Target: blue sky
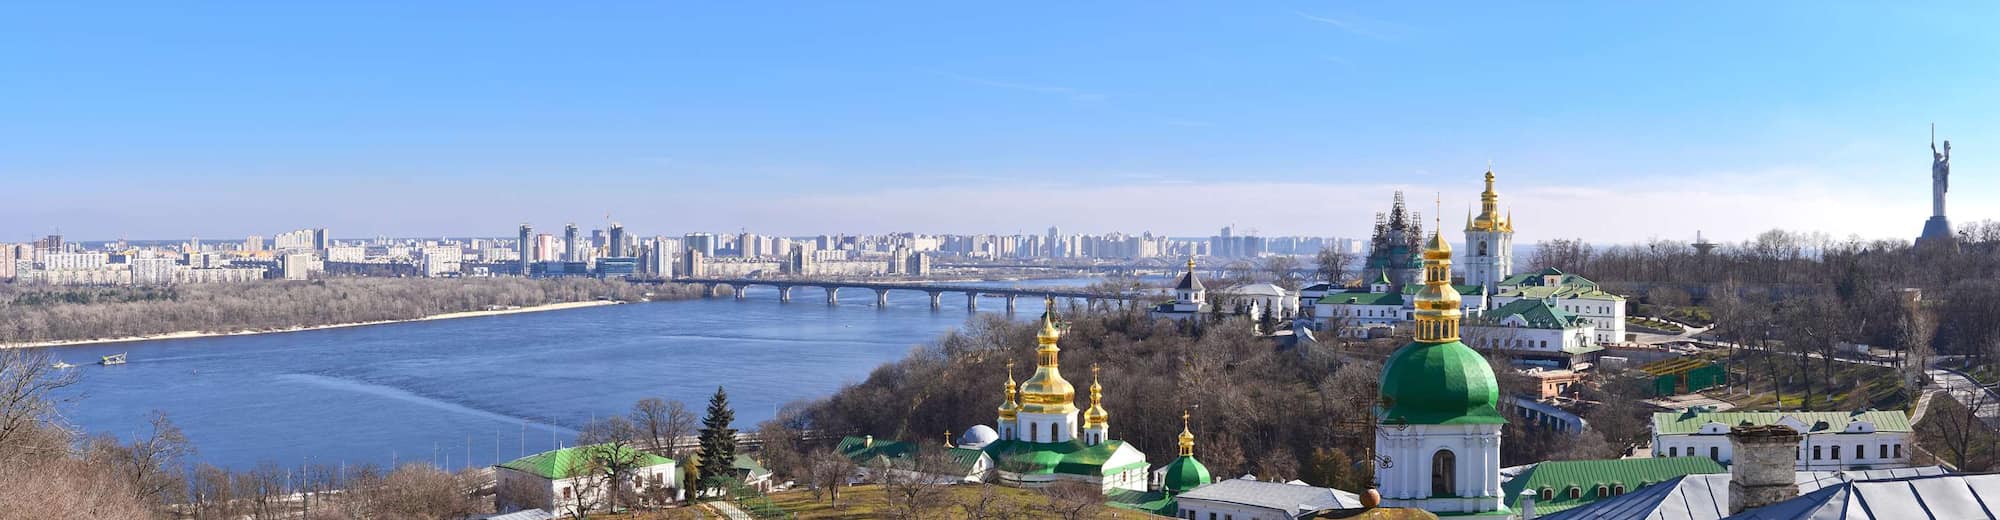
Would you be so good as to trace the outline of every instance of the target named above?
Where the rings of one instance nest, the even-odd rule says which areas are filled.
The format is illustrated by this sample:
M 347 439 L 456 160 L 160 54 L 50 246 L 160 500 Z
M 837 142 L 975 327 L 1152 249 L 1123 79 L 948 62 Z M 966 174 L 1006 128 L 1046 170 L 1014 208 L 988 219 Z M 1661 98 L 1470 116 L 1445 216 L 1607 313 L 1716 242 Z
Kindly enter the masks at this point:
M 1746 2 L 1433 4 L 1155 2 L 1007 5 L 948 2 L 894 3 L 207 2 L 41 3 L 0 6 L 0 240 L 15 241 L 59 229 L 75 238 L 231 237 L 323 225 L 339 236 L 509 235 L 516 223 L 600 225 L 607 213 L 637 232 L 1012 232 L 1045 228 L 1206 235 L 1224 223 L 1264 233 L 1357 236 L 1397 188 L 1424 202 L 1441 195 L 1448 220 L 1462 219 L 1490 159 L 1525 240 L 1573 236 L 1606 243 L 1706 235 L 1736 240 L 1773 227 L 1879 237 L 1914 236 L 1928 213 L 1928 123 L 1956 145 L 1951 214 L 1957 222 L 2000 217 L 1992 150 L 2000 150 L 1998 3 Z

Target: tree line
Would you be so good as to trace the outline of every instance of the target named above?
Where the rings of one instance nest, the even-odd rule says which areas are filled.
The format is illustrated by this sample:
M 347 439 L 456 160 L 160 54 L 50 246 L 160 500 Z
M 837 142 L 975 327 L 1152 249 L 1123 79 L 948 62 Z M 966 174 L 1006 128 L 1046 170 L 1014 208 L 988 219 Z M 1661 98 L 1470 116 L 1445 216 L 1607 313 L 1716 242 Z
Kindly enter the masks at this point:
M 399 278 L 338 278 L 308 281 L 267 280 L 241 283 L 119 287 L 78 287 L 0 284 L 0 324 L 0 344 L 127 337 L 188 331 L 225 332 L 410 319 L 445 313 L 601 299 L 629 301 L 693 298 L 699 296 L 699 288 L 674 284 L 638 285 L 621 281 L 584 278 L 537 279 L 503 277 L 451 279 Z
M 1219 479 L 1251 474 L 1267 480 L 1298 480 L 1352 491 L 1367 488 L 1376 420 L 1374 409 L 1382 361 L 1405 341 L 1388 339 L 1359 342 L 1340 347 L 1314 346 L 1286 349 L 1253 334 L 1254 324 L 1242 319 L 1214 319 L 1199 326 L 1154 318 L 1137 309 L 1098 311 L 1067 316 L 1061 358 L 1068 379 L 1080 387 L 1088 385 L 1088 368 L 1099 366 L 1113 438 L 1123 440 L 1148 455 L 1150 464 L 1164 464 L 1175 458 L 1183 409 L 1191 413 L 1198 457 Z M 764 428 L 791 432 L 810 428 L 935 444 L 940 433 L 995 422 L 1009 361 L 1032 368 L 1036 326 L 996 316 L 980 316 L 934 343 L 916 348 L 907 358 L 878 367 L 863 381 L 845 386 L 827 398 L 798 405 Z M 1617 450 L 1602 432 L 1587 441 L 1518 432 L 1508 439 L 1524 449 L 1509 452 L 1502 462 L 1516 464 L 1551 458 L 1591 458 L 1614 455 Z M 1645 435 L 1639 409 L 1606 409 L 1605 423 L 1637 425 L 1615 433 L 1620 443 Z M 1495 360 L 1505 392 L 1531 392 L 1535 382 L 1515 375 Z M 823 462 L 803 455 L 795 467 L 809 480 Z M 1012 374 L 1018 382 L 1029 377 L 1031 368 Z

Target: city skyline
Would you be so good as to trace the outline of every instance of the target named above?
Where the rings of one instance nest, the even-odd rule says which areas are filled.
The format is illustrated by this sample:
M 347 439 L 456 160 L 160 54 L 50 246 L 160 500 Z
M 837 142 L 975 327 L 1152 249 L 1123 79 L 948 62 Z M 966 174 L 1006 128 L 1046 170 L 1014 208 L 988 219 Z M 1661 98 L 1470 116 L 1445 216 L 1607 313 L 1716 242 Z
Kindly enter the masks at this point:
M 554 7 L 525 4 L 262 5 L 99 8 L 45 4 L 11 9 L 19 29 L 0 32 L 0 67 L 34 72 L 0 87 L 0 97 L 21 101 L 0 129 L 0 171 L 23 196 L 0 208 L 0 241 L 24 241 L 57 231 L 81 238 L 238 237 L 301 226 L 325 226 L 348 236 L 506 236 L 518 221 L 556 225 L 608 213 L 634 230 L 756 230 L 772 236 L 888 232 L 1030 234 L 1052 223 L 1080 232 L 1205 236 L 1226 222 L 1265 236 L 1360 236 L 1398 188 L 1423 210 L 1437 193 L 1447 229 L 1473 203 L 1489 160 L 1526 243 L 1560 237 L 1615 244 L 1659 239 L 1739 241 L 1771 228 L 1911 240 L 1927 212 L 1927 125 L 1957 146 L 1952 219 L 1962 224 L 2000 217 L 2000 183 L 1990 174 L 1997 104 L 1984 96 L 2000 76 L 1990 56 L 2000 38 L 1978 26 L 1994 5 L 1863 7 L 1779 2 L 1729 6 L 1729 17 L 1704 6 L 1459 6 L 1435 10 L 1306 4 L 1233 7 L 1109 5 L 990 12 L 967 6 Z M 1617 218 L 1577 218 L 1580 209 L 1608 212 Z

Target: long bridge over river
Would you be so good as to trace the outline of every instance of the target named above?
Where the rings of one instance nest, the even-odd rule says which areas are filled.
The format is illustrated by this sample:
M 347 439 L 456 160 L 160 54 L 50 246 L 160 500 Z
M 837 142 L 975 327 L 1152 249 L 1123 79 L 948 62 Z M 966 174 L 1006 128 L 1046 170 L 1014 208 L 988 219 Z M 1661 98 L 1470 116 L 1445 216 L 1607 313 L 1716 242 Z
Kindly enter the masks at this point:
M 942 308 L 944 293 L 964 294 L 968 310 L 976 310 L 981 296 L 996 296 L 1004 299 L 1006 311 L 1013 312 L 1016 308 L 1017 300 L 1022 297 L 1064 299 L 1074 306 L 1079 299 L 1087 309 L 1101 304 L 1123 308 L 1128 301 L 1136 302 L 1151 296 L 1146 294 L 1124 293 L 1108 293 L 1071 289 L 1045 288 L 1008 288 L 944 283 L 841 281 L 833 280 L 730 278 L 678 278 L 666 280 L 634 280 L 640 283 L 680 283 L 703 286 L 703 295 L 711 297 L 727 294 L 739 299 L 745 298 L 745 289 L 754 286 L 767 286 L 777 289 L 780 302 L 792 302 L 794 288 L 815 287 L 823 290 L 828 305 L 837 305 L 842 289 L 873 291 L 877 306 L 887 306 L 889 291 L 910 291 L 927 293 L 933 310 Z

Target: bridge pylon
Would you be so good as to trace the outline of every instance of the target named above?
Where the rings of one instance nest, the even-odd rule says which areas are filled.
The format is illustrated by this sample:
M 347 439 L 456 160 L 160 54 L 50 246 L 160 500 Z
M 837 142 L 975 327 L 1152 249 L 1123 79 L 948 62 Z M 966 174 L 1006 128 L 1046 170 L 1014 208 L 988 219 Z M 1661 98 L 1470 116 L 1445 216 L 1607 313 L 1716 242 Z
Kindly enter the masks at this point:
M 930 306 L 932 311 L 940 311 L 942 308 L 942 303 L 941 299 L 942 295 L 942 291 L 928 291 Z
M 885 309 L 888 305 L 888 289 L 875 289 L 876 305 L 878 308 Z

